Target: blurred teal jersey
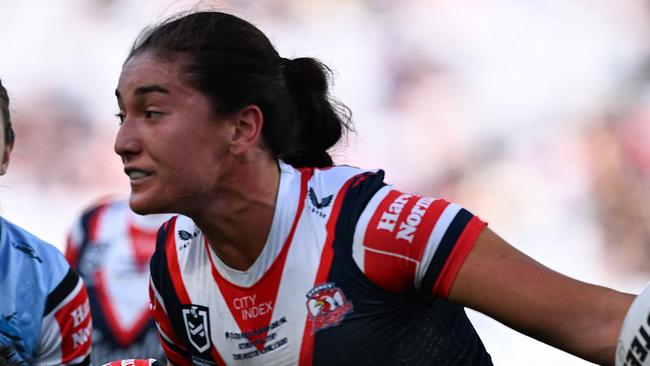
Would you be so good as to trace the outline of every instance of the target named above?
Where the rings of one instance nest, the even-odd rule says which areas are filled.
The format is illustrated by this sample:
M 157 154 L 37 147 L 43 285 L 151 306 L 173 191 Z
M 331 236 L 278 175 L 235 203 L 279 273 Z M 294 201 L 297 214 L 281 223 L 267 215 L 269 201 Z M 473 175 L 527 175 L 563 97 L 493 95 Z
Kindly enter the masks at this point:
M 0 218 L 0 344 L 12 345 L 24 360 L 31 364 L 46 365 L 88 365 L 91 342 L 91 318 L 86 290 L 81 279 L 70 267 L 59 250 L 5 219 Z

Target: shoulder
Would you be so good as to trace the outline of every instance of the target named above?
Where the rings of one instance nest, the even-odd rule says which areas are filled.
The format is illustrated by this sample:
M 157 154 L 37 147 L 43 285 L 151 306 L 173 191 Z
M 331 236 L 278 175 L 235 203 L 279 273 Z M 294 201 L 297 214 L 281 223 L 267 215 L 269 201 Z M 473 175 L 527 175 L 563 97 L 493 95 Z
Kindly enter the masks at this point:
M 196 246 L 202 239 L 200 230 L 193 220 L 186 216 L 180 215 L 175 215 L 170 218 L 161 225 L 157 235 L 155 252 L 150 262 L 152 276 L 167 266 L 168 256 L 177 257 L 185 253 L 190 246 Z
M 100 199 L 93 202 L 89 205 L 84 208 L 81 215 L 82 218 L 95 216 L 100 213 L 108 210 L 112 211 L 121 212 L 128 212 L 129 208 L 128 201 L 123 199 L 118 199 L 114 197 L 106 197 Z
M 181 215 L 175 215 L 167 220 L 161 225 L 158 233 L 157 248 L 172 244 L 179 241 L 182 242 L 192 241 L 199 237 L 200 230 L 191 218 Z
M 43 294 L 48 294 L 55 290 L 71 270 L 69 265 L 61 251 L 52 245 L 42 240 L 20 227 L 0 217 L 1 232 L 0 261 L 5 262 L 0 265 L 0 276 L 6 286 L 16 286 L 23 287 L 27 283 L 31 284 L 30 288 Z M 6 270 L 6 273 L 1 273 Z
M 356 207 L 361 208 L 365 206 L 370 198 L 380 189 L 385 186 L 383 170 L 367 170 L 349 166 L 337 166 L 330 169 L 322 170 L 315 170 L 314 177 L 310 183 L 309 199 L 313 201 L 313 193 L 319 193 L 319 191 L 334 191 L 341 192 L 341 201 L 346 210 Z
M 333 167 L 323 168 L 316 168 L 312 169 L 312 175 L 311 173 L 310 183 L 315 186 L 339 186 L 347 182 L 356 177 L 360 177 L 369 174 L 380 174 L 383 179 L 383 170 L 371 170 L 345 165 L 338 165 Z
M 12 223 L 4 218 L 0 218 L 2 235 L 2 244 L 7 251 L 6 255 L 10 256 L 14 260 L 20 262 L 28 262 L 33 263 L 38 267 L 46 267 L 45 272 L 53 272 L 58 273 L 67 271 L 69 266 L 60 250 L 49 243 L 39 238 L 17 225 Z
M 368 184 L 362 184 L 369 178 L 373 185 L 383 185 L 384 173 L 382 170 L 367 170 L 355 167 L 344 165 L 321 169 L 313 169 L 310 173 L 311 175 L 308 182 L 308 197 L 310 202 L 317 206 L 329 203 L 321 201 L 327 199 L 329 195 L 336 196 L 339 191 L 350 196 L 350 190 L 356 190 L 368 188 Z
M 106 217 L 117 218 L 118 222 L 120 217 L 125 218 L 129 211 L 128 201 L 115 199 L 103 198 L 92 203 L 84 208 L 81 213 L 77 218 L 72 228 L 70 233 L 75 241 L 82 241 L 88 235 L 95 235 L 98 227 L 103 226 L 99 223 L 105 221 Z

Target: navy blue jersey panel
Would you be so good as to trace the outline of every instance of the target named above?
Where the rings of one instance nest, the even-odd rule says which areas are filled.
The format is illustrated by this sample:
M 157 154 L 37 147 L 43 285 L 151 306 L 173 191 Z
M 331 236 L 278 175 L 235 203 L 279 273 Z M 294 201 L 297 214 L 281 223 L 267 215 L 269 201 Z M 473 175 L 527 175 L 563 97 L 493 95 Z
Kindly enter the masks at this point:
M 402 365 L 406 366 L 415 365 L 492 365 L 491 359 L 480 339 L 465 313 L 464 308 L 447 300 L 421 294 L 414 290 L 401 293 L 390 293 L 371 282 L 356 265 L 352 256 L 352 242 L 357 221 L 367 204 L 375 193 L 384 186 L 382 173 L 368 173 L 358 184 L 352 183 L 345 197 L 337 223 L 333 244 L 334 255 L 328 281 L 341 290 L 348 302 L 352 304 L 352 309 L 339 325 L 318 330 L 315 336 L 313 365 Z
M 188 343 L 186 332 L 178 332 L 179 329 L 184 329 L 185 325 L 181 315 L 181 304 L 170 275 L 166 251 L 167 239 L 168 235 L 175 235 L 168 230 L 172 228 L 172 223 L 174 219 L 159 228 L 156 244 L 156 249 L 150 261 L 150 267 L 151 279 L 155 287 L 159 292 L 164 300 L 166 312 L 173 329 L 176 330 L 177 336 L 187 345 Z M 179 353 L 184 354 L 179 348 Z
M 464 209 L 461 209 L 456 215 L 443 237 L 437 250 L 422 280 L 420 291 L 425 294 L 430 294 L 443 269 L 446 262 L 461 234 L 472 217 L 471 213 Z
M 347 318 L 337 327 L 328 328 L 317 332 L 314 348 L 314 365 L 348 365 L 352 366 L 373 365 L 393 365 L 416 366 L 424 365 L 447 366 L 473 365 L 486 366 L 492 365 L 491 359 L 479 337 L 467 317 L 462 307 L 443 299 L 418 300 L 404 296 L 402 303 L 385 312 Z

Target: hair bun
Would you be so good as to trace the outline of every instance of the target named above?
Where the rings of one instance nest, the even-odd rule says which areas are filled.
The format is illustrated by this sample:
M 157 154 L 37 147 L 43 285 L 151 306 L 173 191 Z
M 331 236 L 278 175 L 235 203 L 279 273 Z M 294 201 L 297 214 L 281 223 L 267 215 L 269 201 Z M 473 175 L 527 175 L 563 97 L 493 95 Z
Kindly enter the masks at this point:
M 293 59 L 282 58 L 282 64 L 285 78 L 288 84 L 289 90 L 293 92 L 305 90 L 304 88 L 312 89 L 321 93 L 326 93 L 328 89 L 328 76 L 332 73 L 329 68 L 314 58 L 301 57 Z

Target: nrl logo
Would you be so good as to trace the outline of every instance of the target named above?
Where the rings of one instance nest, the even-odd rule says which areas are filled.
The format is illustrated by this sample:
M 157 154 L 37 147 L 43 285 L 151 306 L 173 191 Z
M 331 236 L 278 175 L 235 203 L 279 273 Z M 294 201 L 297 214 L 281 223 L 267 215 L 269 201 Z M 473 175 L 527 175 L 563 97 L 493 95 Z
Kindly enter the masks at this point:
M 182 316 L 189 341 L 196 350 L 200 353 L 202 353 L 210 349 L 211 345 L 209 322 L 209 309 L 204 306 L 191 304 L 187 305 L 182 305 Z

